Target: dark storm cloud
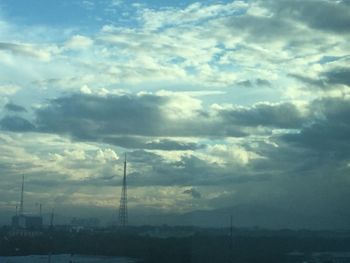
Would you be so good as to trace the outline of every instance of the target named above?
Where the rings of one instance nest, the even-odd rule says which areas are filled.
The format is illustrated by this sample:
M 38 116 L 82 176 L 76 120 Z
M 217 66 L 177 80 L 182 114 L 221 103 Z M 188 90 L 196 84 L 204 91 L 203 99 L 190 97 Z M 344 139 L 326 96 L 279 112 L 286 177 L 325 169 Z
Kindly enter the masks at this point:
M 273 142 L 279 147 L 263 142 L 256 142 L 254 147 L 250 149 L 265 158 L 255 160 L 249 164 L 249 170 L 262 175 L 266 178 L 265 182 L 269 182 L 272 192 L 276 191 L 285 193 L 285 197 L 281 196 L 278 198 L 299 207 L 303 199 L 306 200 L 315 207 L 314 211 L 329 211 L 336 207 L 335 202 L 341 202 L 344 206 L 349 205 L 349 199 L 344 199 L 340 201 L 341 197 L 349 196 L 346 189 L 349 185 L 348 176 L 349 171 L 350 149 L 350 120 L 348 117 L 350 113 L 350 100 L 342 98 L 326 98 L 313 101 L 308 109 L 312 112 L 309 124 L 303 126 L 299 132 L 290 133 L 282 135 L 275 135 L 269 138 Z M 326 192 L 328 196 L 335 196 L 325 201 L 324 195 Z M 271 205 L 277 201 L 270 200 Z
M 286 177 L 299 177 L 302 182 L 304 177 L 324 174 L 331 176 L 338 174 L 340 182 L 345 180 L 341 176 L 346 173 L 350 156 L 350 120 L 348 116 L 350 115 L 350 100 L 342 98 L 324 98 L 312 102 L 309 106 L 310 115 L 307 122 L 300 129 L 280 135 L 277 134 L 270 137 L 270 141 L 275 143 L 278 147 L 262 141 L 254 142 L 254 148 L 247 141 L 245 148 L 265 158 L 256 160 L 249 164 L 251 170 L 264 174 L 269 178 L 276 176 Z
M 270 17 L 262 17 L 258 16 L 244 15 L 246 16 L 231 17 L 226 20 L 226 27 L 231 28 L 232 32 L 236 35 L 236 30 L 247 33 L 244 36 L 247 42 L 255 43 L 259 42 L 264 43 L 264 42 L 269 43 L 276 41 L 282 40 L 286 40 L 290 39 L 295 36 L 300 32 L 291 21 L 274 16 Z
M 62 134 L 66 134 L 78 139 L 88 140 L 105 141 L 111 143 L 120 141 L 119 135 L 136 136 L 159 136 L 166 137 L 177 136 L 181 137 L 194 136 L 245 136 L 245 133 L 240 130 L 234 123 L 228 123 L 219 118 L 211 117 L 205 112 L 194 112 L 196 116 L 192 118 L 178 120 L 169 118 L 165 110 L 171 98 L 162 96 L 148 95 L 137 96 L 133 95 L 115 96 L 110 96 L 104 97 L 79 94 L 66 97 L 62 97 L 51 101 L 49 105 L 36 111 L 36 123 L 38 127 L 38 131 Z M 193 144 L 175 143 L 170 141 L 162 140 L 157 143 L 153 142 L 143 145 L 147 148 L 173 148 L 178 149 L 192 148 L 197 147 Z M 140 142 L 133 142 L 136 144 Z
M 312 78 L 298 74 L 290 74 L 288 75 L 308 85 L 307 89 L 308 88 L 317 88 L 327 90 L 333 89 L 337 89 L 337 84 L 343 85 L 350 86 L 350 68 L 339 67 L 320 73 L 318 78 Z
M 272 11 L 274 16 L 280 19 L 292 19 L 299 22 L 303 22 L 311 28 L 323 31 L 327 31 L 341 34 L 350 32 L 350 7 L 347 3 L 347 1 L 328 1 L 324 0 L 308 1 L 297 0 L 277 1 L 273 1 L 260 1 L 261 4 L 267 6 Z
M 306 126 L 297 134 L 291 134 L 283 136 L 284 139 L 290 143 L 296 144 L 303 147 L 319 152 L 319 154 L 328 154 L 332 153 L 340 159 L 350 156 L 350 101 L 342 98 L 326 98 L 322 99 L 316 100 L 310 105 L 310 109 L 314 112 L 315 116 L 311 125 Z
M 37 118 L 37 123 L 40 130 L 49 132 L 60 133 L 67 133 L 79 138 L 92 137 L 98 136 L 102 137 L 107 134 L 149 135 L 160 134 L 162 128 L 158 125 L 166 120 L 159 108 L 166 104 L 166 99 L 162 97 L 146 95 L 140 97 L 132 96 L 113 96 L 105 97 L 76 94 L 68 97 L 62 97 L 51 101 L 47 107 L 40 109 L 36 112 Z
M 240 137 L 247 136 L 246 128 L 266 127 L 270 129 L 276 128 L 289 129 L 298 129 L 308 121 L 294 104 L 288 103 L 273 104 L 263 103 L 257 104 L 251 107 L 241 108 L 230 108 L 215 110 L 193 110 L 192 115 L 185 118 L 173 118 L 168 115 L 167 107 L 173 103 L 174 98 L 154 95 L 97 96 L 81 94 L 76 94 L 49 101 L 48 105 L 35 111 L 35 120 L 33 124 L 21 117 L 8 116 L 1 121 L 3 129 L 14 131 L 33 131 L 66 135 L 78 140 L 102 142 L 117 145 L 128 148 L 171 150 L 192 150 L 201 149 L 205 146 L 192 142 L 183 142 L 170 137 Z
M 334 87 L 327 85 L 326 81 L 323 79 L 317 78 L 319 79 L 312 78 L 298 74 L 290 73 L 292 74 L 288 74 L 289 76 L 294 78 L 295 79 L 308 85 L 307 87 L 308 89 L 313 88 L 317 88 L 324 89 L 328 88 L 330 89 Z
M 157 137 L 217 136 L 234 137 L 246 136 L 244 130 L 245 126 L 265 126 L 281 128 L 298 128 L 304 123 L 305 119 L 295 105 L 290 103 L 274 104 L 258 104 L 250 108 L 224 109 L 215 113 L 208 111 L 194 111 L 194 116 L 182 119 L 171 119 L 165 110 L 173 98 L 153 95 L 136 96 L 132 95 L 102 97 L 89 95 L 77 94 L 67 97 L 63 97 L 50 101 L 49 105 L 36 111 L 36 124 L 39 131 L 70 135 L 78 139 L 96 140 L 133 147 L 137 146 L 152 149 L 177 150 L 194 149 L 201 147 L 192 143 L 175 142 L 175 140 L 162 139 L 157 141 L 143 141 L 142 136 Z
M 9 111 L 18 112 L 26 112 L 27 110 L 23 107 L 19 105 L 12 103 L 8 103 L 5 105 L 5 109 Z
M 27 120 L 19 116 L 5 116 L 4 118 L 0 120 L 0 125 L 3 130 L 6 130 L 16 132 L 23 132 L 34 131 L 35 128 L 33 124 Z
M 350 86 L 350 68 L 335 68 L 335 69 L 328 71 L 324 73 L 323 74 L 328 84 L 341 84 L 345 85 Z
M 239 108 L 231 110 L 223 110 L 221 113 L 222 116 L 226 121 L 234 123 L 238 125 L 247 126 L 267 126 L 279 128 L 299 128 L 305 123 L 307 119 L 302 114 L 295 105 L 290 103 L 272 104 L 261 103 L 249 108 Z

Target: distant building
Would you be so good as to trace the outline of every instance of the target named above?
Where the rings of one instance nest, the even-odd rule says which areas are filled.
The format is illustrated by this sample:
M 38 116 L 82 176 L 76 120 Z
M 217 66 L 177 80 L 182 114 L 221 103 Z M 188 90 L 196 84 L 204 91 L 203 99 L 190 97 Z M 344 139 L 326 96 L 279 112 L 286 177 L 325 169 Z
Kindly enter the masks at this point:
M 41 215 L 41 204 L 40 207 L 40 215 L 28 215 L 24 214 L 24 175 L 22 178 L 21 196 L 20 199 L 20 210 L 18 215 L 16 206 L 16 215 L 12 217 L 12 220 L 11 225 L 13 229 L 20 230 L 39 230 L 42 228 L 43 224 L 43 219 Z
M 92 230 L 99 227 L 100 224 L 100 220 L 97 218 L 73 218 L 70 223 L 70 230 L 78 232 L 84 230 Z
M 32 215 L 26 215 L 20 214 L 22 215 L 16 215 L 12 217 L 12 227 L 18 229 L 18 228 L 21 229 L 38 230 L 42 228 L 43 224 L 43 220 L 42 216 Z
M 144 236 L 163 239 L 174 237 L 172 238 L 181 238 L 190 237 L 194 235 L 196 233 L 191 229 L 172 228 L 164 227 L 156 227 L 158 228 L 153 228 L 148 230 L 144 232 L 139 234 L 140 236 Z

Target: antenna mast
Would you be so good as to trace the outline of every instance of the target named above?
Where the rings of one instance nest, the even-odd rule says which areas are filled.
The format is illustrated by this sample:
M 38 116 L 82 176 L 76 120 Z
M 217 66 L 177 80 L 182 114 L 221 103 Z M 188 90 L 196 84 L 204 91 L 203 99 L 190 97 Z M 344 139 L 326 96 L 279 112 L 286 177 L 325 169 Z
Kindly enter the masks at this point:
M 54 218 L 54 208 L 52 208 L 52 211 L 50 217 L 50 228 L 52 229 L 53 228 Z
M 22 176 L 22 185 L 21 192 L 20 205 L 19 214 L 22 215 L 23 215 L 24 211 L 24 176 Z
M 119 220 L 120 226 L 125 227 L 127 226 L 128 220 L 127 201 L 127 192 L 126 173 L 127 164 L 126 159 L 126 152 L 125 154 L 124 167 L 123 180 L 122 191 L 120 200 L 119 215 Z
M 229 255 L 229 261 L 230 263 L 234 262 L 233 259 L 233 218 L 231 214 L 230 219 L 230 240 Z

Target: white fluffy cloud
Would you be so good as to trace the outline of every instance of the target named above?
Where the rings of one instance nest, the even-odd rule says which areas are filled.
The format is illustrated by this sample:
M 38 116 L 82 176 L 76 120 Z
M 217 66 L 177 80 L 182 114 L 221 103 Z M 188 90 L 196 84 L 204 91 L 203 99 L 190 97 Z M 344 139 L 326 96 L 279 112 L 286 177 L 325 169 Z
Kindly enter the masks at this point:
M 93 45 L 93 40 L 88 37 L 80 35 L 75 35 L 65 43 L 65 48 L 70 49 L 76 50 L 89 48 L 90 47 Z

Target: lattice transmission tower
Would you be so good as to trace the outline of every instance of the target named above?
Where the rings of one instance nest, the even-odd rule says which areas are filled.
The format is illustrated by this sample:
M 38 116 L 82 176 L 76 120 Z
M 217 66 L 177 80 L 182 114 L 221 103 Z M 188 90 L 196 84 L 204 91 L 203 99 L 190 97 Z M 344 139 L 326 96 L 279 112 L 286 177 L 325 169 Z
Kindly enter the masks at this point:
M 119 222 L 120 226 L 125 227 L 126 227 L 128 223 L 128 219 L 127 200 L 127 191 L 126 172 L 127 165 L 126 158 L 126 153 L 125 155 L 124 165 L 123 182 L 121 196 L 120 200 L 119 215 Z
M 24 214 L 24 176 L 22 176 L 22 183 L 21 190 L 20 203 L 19 214 L 22 215 Z

